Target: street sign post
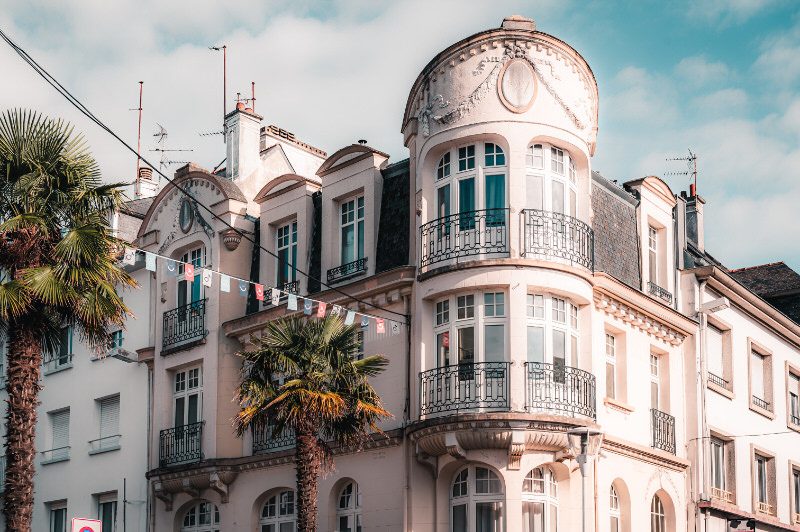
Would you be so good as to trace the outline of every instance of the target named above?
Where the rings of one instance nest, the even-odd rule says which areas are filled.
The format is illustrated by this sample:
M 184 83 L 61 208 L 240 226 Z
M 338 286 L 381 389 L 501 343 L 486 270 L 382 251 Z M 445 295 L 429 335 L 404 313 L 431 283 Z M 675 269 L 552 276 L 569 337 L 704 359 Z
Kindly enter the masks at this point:
M 101 521 L 95 519 L 77 518 L 73 518 L 72 521 L 71 532 L 102 532 L 102 525 Z

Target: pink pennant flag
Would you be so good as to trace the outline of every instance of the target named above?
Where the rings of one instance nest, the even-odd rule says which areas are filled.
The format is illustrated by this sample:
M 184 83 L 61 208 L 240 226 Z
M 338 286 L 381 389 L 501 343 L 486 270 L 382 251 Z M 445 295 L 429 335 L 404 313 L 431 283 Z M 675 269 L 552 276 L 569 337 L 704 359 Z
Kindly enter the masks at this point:
M 325 317 L 326 307 L 326 303 L 324 302 L 319 302 L 317 310 L 317 315 L 315 315 L 319 318 L 323 318 Z
M 376 332 L 379 334 L 384 334 L 385 332 L 385 326 L 384 319 L 380 318 L 375 318 L 376 324 Z
M 185 264 L 184 269 L 184 278 L 186 281 L 193 282 L 195 273 L 195 268 L 193 264 Z
M 264 286 L 261 284 L 255 284 L 255 291 L 256 299 L 260 301 L 264 301 Z

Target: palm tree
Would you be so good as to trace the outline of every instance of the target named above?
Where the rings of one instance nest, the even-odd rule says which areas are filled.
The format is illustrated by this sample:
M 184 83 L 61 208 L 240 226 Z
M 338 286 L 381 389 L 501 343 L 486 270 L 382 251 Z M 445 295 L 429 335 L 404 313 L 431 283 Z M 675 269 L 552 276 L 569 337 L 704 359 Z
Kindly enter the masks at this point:
M 260 338 L 253 339 L 255 350 L 242 353 L 244 360 L 241 383 L 237 395 L 241 410 L 235 420 L 236 431 L 240 436 L 249 428 L 268 427 L 273 438 L 288 429 L 294 432 L 297 491 L 297 532 L 316 532 L 318 478 L 331 453 L 326 441 L 347 447 L 359 446 L 374 432 L 381 433 L 376 422 L 390 416 L 367 378 L 379 374 L 389 362 L 382 354 L 357 359 L 353 357 L 359 346 L 357 325 L 345 326 L 340 318 L 330 315 L 321 320 L 298 317 L 284 318 L 268 323 Z
M 36 421 L 42 353 L 56 350 L 61 327 L 72 326 L 89 346 L 99 349 L 107 346 L 109 325 L 122 323 L 129 311 L 115 289 L 119 286 L 135 286 L 132 278 L 117 266 L 116 257 L 120 243 L 114 238 L 109 222 L 111 212 L 120 205 L 122 198 L 120 185 L 102 185 L 98 166 L 88 151 L 84 140 L 64 121 L 50 119 L 32 111 L 10 110 L 0 116 L 0 330 L 8 337 L 6 478 L 4 510 L 7 530 L 27 532 L 31 530 Z

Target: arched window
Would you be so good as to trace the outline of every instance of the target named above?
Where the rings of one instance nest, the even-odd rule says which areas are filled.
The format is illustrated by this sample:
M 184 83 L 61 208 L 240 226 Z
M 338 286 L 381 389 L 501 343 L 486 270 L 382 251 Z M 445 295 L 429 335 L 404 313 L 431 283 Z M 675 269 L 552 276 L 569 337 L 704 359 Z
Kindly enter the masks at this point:
M 339 493 L 337 505 L 337 532 L 361 532 L 362 528 L 361 519 L 361 493 L 357 483 L 350 480 L 342 489 Z
M 296 526 L 295 515 L 295 500 L 294 491 L 290 490 L 284 490 L 275 494 L 268 498 L 262 509 L 260 522 L 261 528 L 261 532 L 294 532 Z
M 451 170 L 451 156 L 449 151 L 443 155 L 438 164 L 437 171 L 437 179 L 442 179 L 450 176 Z
M 651 532 L 666 532 L 666 517 L 663 504 L 658 495 L 654 495 L 651 504 Z
M 523 532 L 556 532 L 558 528 L 558 486 L 551 470 L 546 467 L 537 467 L 528 473 L 523 483 L 522 496 Z
M 181 528 L 181 532 L 220 532 L 220 520 L 218 508 L 213 504 L 209 502 L 200 502 L 189 509 L 184 515 L 183 524 Z
M 568 152 L 561 148 L 544 144 L 533 144 L 528 147 L 526 154 L 526 209 L 550 211 L 569 215 L 575 217 L 577 206 L 577 172 L 575 162 Z
M 609 492 L 609 509 L 610 523 L 609 532 L 620 532 L 620 523 L 621 519 L 620 504 L 619 498 L 615 488 L 612 485 Z
M 504 510 L 504 492 L 502 482 L 495 472 L 485 467 L 477 466 L 469 466 L 456 473 L 451 489 L 451 526 L 452 532 L 503 532 L 505 523 Z
M 499 145 L 492 143 L 485 143 L 485 167 L 500 166 L 505 166 L 505 157 L 504 153 L 502 149 Z

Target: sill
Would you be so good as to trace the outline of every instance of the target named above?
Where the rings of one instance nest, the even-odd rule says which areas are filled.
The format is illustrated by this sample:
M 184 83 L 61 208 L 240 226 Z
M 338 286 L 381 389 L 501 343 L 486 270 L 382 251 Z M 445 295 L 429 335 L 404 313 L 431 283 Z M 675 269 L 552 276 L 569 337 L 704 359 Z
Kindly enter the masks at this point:
M 771 411 L 762 408 L 754 404 L 751 399 L 749 406 L 750 410 L 759 414 L 771 420 L 775 420 L 775 413 Z
M 791 421 L 787 421 L 787 428 L 788 428 L 793 431 L 800 433 L 800 425 L 793 424 Z M 798 523 L 800 523 L 800 520 L 798 520 Z M 799 515 L 800 517 L 800 514 L 796 514 Z
M 100 449 L 89 450 L 88 453 L 91 457 L 91 455 L 95 455 L 102 454 L 108 452 L 116 451 L 121 449 L 121 445 L 116 445 Z
M 611 408 L 622 412 L 626 414 L 632 413 L 635 410 L 634 407 L 616 399 L 608 397 L 605 397 L 603 402 L 606 406 Z
M 72 368 L 73 366 L 72 362 L 69 362 L 69 363 L 62 365 L 52 369 L 46 369 L 43 373 L 44 376 L 46 376 L 61 372 Z
M 710 381 L 707 381 L 707 388 L 727 398 L 732 400 L 734 398 L 734 394 L 732 390 L 722 387 Z
M 71 460 L 70 459 L 69 455 L 64 457 L 54 458 L 47 460 L 42 460 L 39 464 L 43 466 Z

